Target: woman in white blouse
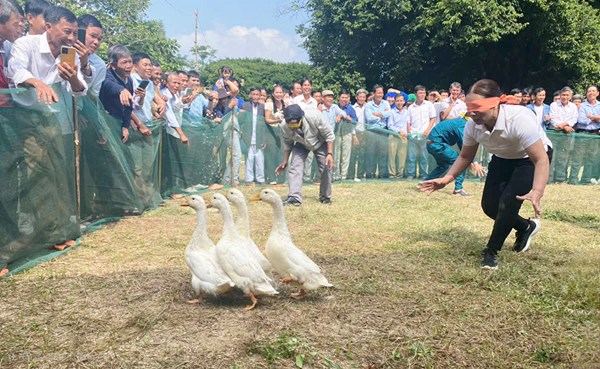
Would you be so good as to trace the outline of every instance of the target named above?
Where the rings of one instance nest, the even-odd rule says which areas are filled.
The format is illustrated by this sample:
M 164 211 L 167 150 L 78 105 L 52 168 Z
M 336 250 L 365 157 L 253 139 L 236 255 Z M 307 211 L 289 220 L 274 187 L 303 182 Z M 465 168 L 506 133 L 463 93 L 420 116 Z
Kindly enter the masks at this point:
M 279 138 L 279 125 L 283 120 L 283 109 L 286 105 L 284 99 L 284 92 L 283 87 L 279 85 L 273 86 L 272 99 L 268 99 L 265 104 L 265 121 L 267 124 L 267 129 L 268 137 L 273 139 L 271 140 L 275 142 L 275 145 L 269 143 L 265 148 L 265 171 L 266 181 L 271 184 L 281 184 L 285 182 L 285 175 L 275 175 L 275 169 L 283 157 L 283 152 L 281 148 L 281 144 Z
M 552 154 L 551 144 L 532 111 L 522 106 L 510 105 L 514 97 L 502 95 L 498 83 L 485 79 L 477 82 L 472 86 L 466 100 L 469 115 L 472 119 L 468 121 L 465 128 L 463 146 L 459 157 L 446 175 L 442 178 L 421 182 L 421 190 L 427 193 L 431 193 L 444 187 L 451 182 L 470 165 L 474 158 L 480 143 L 488 151 L 494 154 L 489 166 L 482 199 L 482 207 L 486 215 L 494 220 L 494 226 L 485 250 L 483 254 L 482 267 L 486 269 L 497 269 L 497 254 L 513 228 L 517 231 L 513 251 L 522 252 L 528 250 L 532 237 L 542 228 L 538 219 L 525 219 L 518 214 L 524 200 L 531 201 L 537 217 L 542 212 L 540 203 L 548 178 L 550 161 Z

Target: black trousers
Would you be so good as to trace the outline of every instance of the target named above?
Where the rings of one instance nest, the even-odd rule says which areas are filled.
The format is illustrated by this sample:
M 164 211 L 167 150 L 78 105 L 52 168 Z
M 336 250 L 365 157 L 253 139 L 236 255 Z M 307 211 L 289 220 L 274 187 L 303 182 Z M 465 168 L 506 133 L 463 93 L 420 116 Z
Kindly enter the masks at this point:
M 528 220 L 518 215 L 522 202 L 516 199 L 517 195 L 521 196 L 529 193 L 532 187 L 534 175 L 534 164 L 529 158 L 519 159 L 503 159 L 494 155 L 489 165 L 487 179 L 484 187 L 481 205 L 485 214 L 495 221 L 494 226 L 487 245 L 487 249 L 493 252 L 499 252 L 504 242 L 513 229 L 520 231 L 526 231 L 529 226 Z M 548 147 L 548 158 L 552 159 L 552 149 Z

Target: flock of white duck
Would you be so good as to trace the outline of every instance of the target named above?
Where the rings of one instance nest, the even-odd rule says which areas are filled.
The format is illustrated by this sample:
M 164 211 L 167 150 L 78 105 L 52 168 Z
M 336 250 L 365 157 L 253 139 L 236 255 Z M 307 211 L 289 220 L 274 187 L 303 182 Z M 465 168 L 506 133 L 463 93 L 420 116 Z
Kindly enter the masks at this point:
M 290 295 L 295 298 L 301 298 L 309 291 L 322 287 L 332 287 L 319 268 L 310 258 L 293 243 L 286 222 L 283 204 L 276 192 L 270 189 L 264 189 L 250 200 L 263 201 L 271 205 L 274 213 L 274 220 L 271 232 L 265 246 L 265 257 L 250 236 L 250 223 L 247 204 L 243 194 L 238 189 L 231 189 L 226 197 L 219 193 L 212 194 L 206 203 L 202 196 L 196 195 L 190 197 L 184 205 L 190 205 L 197 213 L 197 225 L 190 241 L 185 250 L 185 260 L 192 273 L 191 284 L 198 297 L 188 303 L 200 303 L 204 295 L 221 295 L 236 287 L 249 297 L 252 302 L 245 310 L 252 310 L 257 304 L 257 296 L 278 294 L 273 277 L 273 270 L 280 275 L 283 283 L 294 283 L 300 285 L 300 290 Z M 208 236 L 206 224 L 206 208 L 211 206 L 219 210 L 223 219 L 223 232 L 216 246 Z M 237 209 L 238 217 L 235 223 L 229 201 Z

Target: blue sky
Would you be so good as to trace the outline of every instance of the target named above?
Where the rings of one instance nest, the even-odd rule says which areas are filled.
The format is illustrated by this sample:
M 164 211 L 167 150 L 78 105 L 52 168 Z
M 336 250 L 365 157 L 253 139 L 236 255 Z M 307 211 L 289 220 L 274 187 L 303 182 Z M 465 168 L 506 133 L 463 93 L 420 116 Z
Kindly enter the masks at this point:
M 199 33 L 198 40 L 200 44 L 208 44 L 217 50 L 217 58 L 261 57 L 281 62 L 308 62 L 309 58 L 305 50 L 300 47 L 301 39 L 295 32 L 295 26 L 308 21 L 308 16 L 304 13 L 288 13 L 290 1 L 280 0 L 229 1 L 187 0 L 153 0 L 147 14 L 148 18 L 162 20 L 168 37 L 176 39 L 181 46 L 181 53 L 186 55 L 194 43 L 195 9 L 199 11 Z

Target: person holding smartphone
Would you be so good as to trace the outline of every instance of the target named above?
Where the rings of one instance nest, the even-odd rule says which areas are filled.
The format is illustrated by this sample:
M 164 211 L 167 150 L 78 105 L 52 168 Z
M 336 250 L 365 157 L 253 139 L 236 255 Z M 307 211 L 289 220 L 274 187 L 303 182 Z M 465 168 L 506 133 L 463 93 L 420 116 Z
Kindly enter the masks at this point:
M 91 14 L 86 14 L 79 17 L 77 21 L 78 25 L 78 38 L 74 45 L 81 62 L 81 70 L 90 92 L 95 96 L 99 95 L 101 86 L 106 76 L 106 64 L 96 53 L 102 42 L 103 38 L 103 28 L 99 20 Z
M 45 11 L 46 31 L 43 35 L 31 35 L 22 37 L 16 40 L 12 48 L 9 62 L 7 75 L 15 86 L 30 86 L 35 88 L 38 102 L 49 104 L 56 103 L 59 99 L 57 93 L 49 85 L 60 82 L 67 92 L 74 95 L 85 95 L 87 91 L 87 85 L 79 69 L 79 57 L 75 61 L 75 67 L 61 61 L 61 50 L 63 46 L 73 47 L 76 39 L 77 19 L 71 11 L 63 7 L 55 6 Z M 52 57 L 48 58 L 49 53 Z

